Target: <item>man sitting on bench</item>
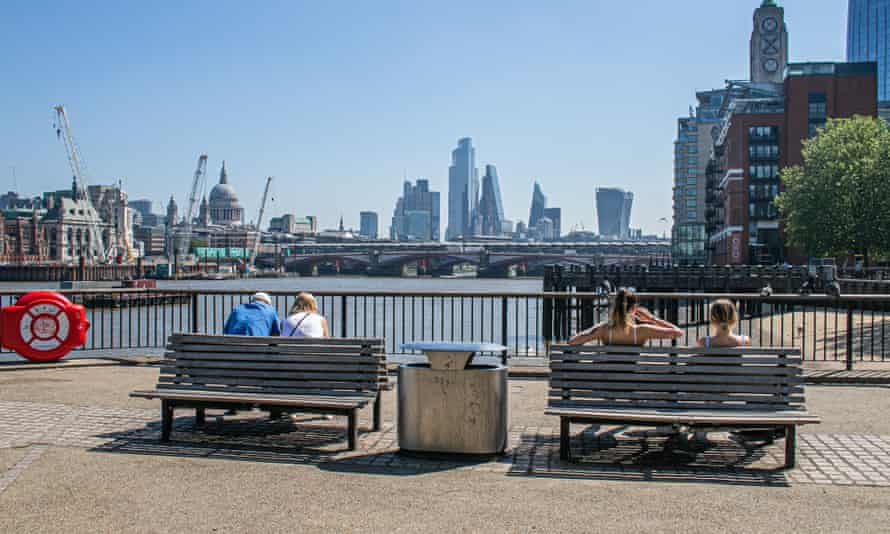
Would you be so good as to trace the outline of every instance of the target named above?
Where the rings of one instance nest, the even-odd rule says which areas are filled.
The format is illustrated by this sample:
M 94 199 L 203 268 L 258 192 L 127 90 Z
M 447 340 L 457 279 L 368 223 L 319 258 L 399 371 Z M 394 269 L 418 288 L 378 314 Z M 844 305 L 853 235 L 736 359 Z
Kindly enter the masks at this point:
M 230 313 L 224 328 L 224 335 L 267 336 L 280 336 L 280 324 L 277 312 L 273 306 L 270 296 L 263 292 L 258 292 L 251 296 L 250 302 L 238 306 Z

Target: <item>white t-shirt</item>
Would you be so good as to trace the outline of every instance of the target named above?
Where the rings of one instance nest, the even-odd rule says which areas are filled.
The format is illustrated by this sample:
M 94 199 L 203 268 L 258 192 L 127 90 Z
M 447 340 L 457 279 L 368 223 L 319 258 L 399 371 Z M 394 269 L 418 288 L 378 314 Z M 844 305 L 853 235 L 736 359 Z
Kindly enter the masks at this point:
M 300 312 L 289 316 L 283 320 L 280 328 L 282 337 L 295 337 L 318 338 L 324 337 L 324 328 L 323 324 L 324 320 L 321 315 L 309 312 Z

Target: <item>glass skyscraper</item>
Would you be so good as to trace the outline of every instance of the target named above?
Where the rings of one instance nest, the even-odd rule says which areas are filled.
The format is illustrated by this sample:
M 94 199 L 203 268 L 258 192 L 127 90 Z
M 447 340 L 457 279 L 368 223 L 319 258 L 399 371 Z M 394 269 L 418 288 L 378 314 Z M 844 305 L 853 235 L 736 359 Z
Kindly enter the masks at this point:
M 854 62 L 874 61 L 878 63 L 878 100 L 882 109 L 882 114 L 886 119 L 890 106 L 890 0 L 850 0 L 849 5 L 847 40 L 847 61 Z
M 485 169 L 486 171 L 482 181 L 482 190 L 478 209 L 481 222 L 481 231 L 482 235 L 491 236 L 498 236 L 503 233 L 504 225 L 504 214 L 501 195 L 496 167 L 493 165 L 486 165 Z
M 446 231 L 446 240 L 451 240 L 461 237 L 468 237 L 472 235 L 476 207 L 478 203 L 478 170 L 475 165 L 475 150 L 472 145 L 472 138 L 463 138 L 458 141 L 458 146 L 452 153 L 452 162 L 449 169 L 448 212 L 448 225 Z
M 547 206 L 547 200 L 538 182 L 534 182 L 534 186 L 528 226 L 530 229 L 536 227 L 539 220 L 544 217 L 544 211 Z
M 599 235 L 603 237 L 626 239 L 629 235 L 629 227 L 633 198 L 633 193 L 616 188 L 596 188 L 596 203 Z

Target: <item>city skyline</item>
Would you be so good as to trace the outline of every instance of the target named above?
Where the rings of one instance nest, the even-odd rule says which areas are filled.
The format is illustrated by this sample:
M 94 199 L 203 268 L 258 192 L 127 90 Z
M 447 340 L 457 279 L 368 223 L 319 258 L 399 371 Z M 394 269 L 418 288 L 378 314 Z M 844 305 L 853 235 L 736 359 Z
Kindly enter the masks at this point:
M 434 8 L 388 3 L 343 14 L 326 7 L 284 3 L 255 6 L 192 3 L 168 9 L 86 2 L 75 9 L 60 7 L 51 16 L 66 20 L 47 38 L 45 11 L 24 2 L 0 22 L 0 42 L 9 51 L 0 61 L 7 72 L 17 72 L 16 83 L 1 88 L 3 129 L 0 138 L 0 190 L 13 189 L 13 166 L 21 194 L 66 188 L 70 179 L 64 154 L 51 131 L 51 106 L 67 103 L 81 148 L 90 166 L 92 185 L 122 181 L 131 198 L 151 198 L 157 212 L 173 192 L 182 210 L 195 156 L 207 151 L 214 169 L 224 159 L 243 206 L 245 223 L 256 218 L 265 175 L 276 176 L 268 216 L 317 211 L 320 228 L 334 228 L 342 214 L 348 227 L 359 227 L 359 211 L 391 212 L 394 191 L 406 175 L 429 177 L 431 188 L 447 193 L 448 148 L 460 137 L 471 136 L 484 152 L 479 161 L 498 164 L 506 219 L 523 220 L 534 179 L 539 179 L 553 204 L 561 206 L 564 233 L 581 224 L 588 230 L 596 227 L 591 196 L 580 192 L 611 184 L 635 191 L 638 216 L 633 223 L 648 233 L 664 233 L 660 217 L 670 217 L 670 144 L 675 134 L 675 122 L 697 90 L 719 86 L 726 77 L 746 78 L 750 13 L 759 1 L 723 5 L 721 18 L 709 17 L 711 2 L 690 1 L 681 8 L 656 4 L 571 3 L 548 9 L 529 3 L 477 6 L 478 16 L 455 29 L 441 24 L 455 6 Z M 844 58 L 847 3 L 783 1 L 793 42 L 791 60 Z M 639 30 L 670 43 L 656 49 L 602 21 L 632 16 Z M 189 21 L 197 17 L 212 26 L 233 28 L 231 39 L 196 38 Z M 441 84 L 442 73 L 461 68 L 472 84 Z M 672 31 L 691 17 L 707 17 L 690 36 Z M 534 30 L 545 44 L 530 45 L 516 38 Z M 485 21 L 493 15 L 502 22 L 494 36 Z M 76 43 L 76 55 L 55 44 L 62 41 Z M 417 46 L 411 58 L 400 52 L 408 42 Z M 321 36 L 339 28 L 337 43 Z M 659 91 L 650 90 L 653 78 L 660 78 Z M 395 37 L 395 25 L 408 31 Z M 54 69 L 31 67 L 53 63 Z M 600 54 L 607 45 L 614 54 Z

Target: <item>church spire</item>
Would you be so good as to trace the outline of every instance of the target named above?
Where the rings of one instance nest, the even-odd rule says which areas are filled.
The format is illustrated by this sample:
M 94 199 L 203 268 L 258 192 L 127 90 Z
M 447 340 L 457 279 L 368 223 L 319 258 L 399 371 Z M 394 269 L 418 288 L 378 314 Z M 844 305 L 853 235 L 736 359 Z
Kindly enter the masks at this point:
M 228 184 L 227 171 L 226 172 L 225 160 L 223 160 L 221 169 L 220 174 L 220 178 L 219 183 L 222 184 Z

